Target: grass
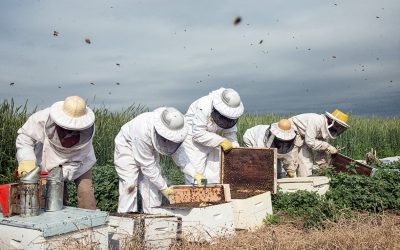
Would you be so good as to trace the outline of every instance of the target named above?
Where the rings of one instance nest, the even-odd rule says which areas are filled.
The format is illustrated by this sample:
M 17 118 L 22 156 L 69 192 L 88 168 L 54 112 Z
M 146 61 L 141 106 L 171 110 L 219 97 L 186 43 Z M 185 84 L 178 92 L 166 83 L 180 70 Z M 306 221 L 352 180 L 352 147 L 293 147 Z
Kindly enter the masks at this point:
M 222 239 L 211 244 L 204 243 L 200 244 L 196 244 L 184 242 L 182 246 L 174 247 L 171 249 L 188 249 L 192 250 L 205 249 L 230 249 L 272 249 L 276 250 L 281 249 L 354 249 L 400 249 L 400 237 L 398 237 L 400 230 L 400 216 L 395 214 L 364 214 L 360 213 L 351 218 L 344 218 L 333 224 L 328 229 L 322 230 L 306 230 L 287 223 L 275 225 L 264 226 L 257 230 L 250 232 L 244 231 L 236 232 L 235 237 L 231 237 L 226 239 Z

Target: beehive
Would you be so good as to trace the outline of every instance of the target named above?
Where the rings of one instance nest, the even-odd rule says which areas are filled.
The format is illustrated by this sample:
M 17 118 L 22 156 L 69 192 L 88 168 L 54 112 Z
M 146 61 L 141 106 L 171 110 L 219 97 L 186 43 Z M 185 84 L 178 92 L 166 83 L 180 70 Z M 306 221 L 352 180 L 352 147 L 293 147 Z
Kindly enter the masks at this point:
M 70 207 L 65 207 L 64 209 L 54 212 L 41 212 L 38 216 L 26 217 L 14 216 L 0 219 L 0 249 L 61 249 L 67 245 L 71 246 L 101 249 L 108 249 L 107 228 L 107 222 L 108 216 L 107 212 L 89 210 Z
M 182 218 L 182 232 L 185 239 L 193 242 L 196 241 L 211 241 L 219 237 L 222 237 L 230 235 L 234 233 L 234 222 L 233 207 L 230 198 L 229 185 L 215 184 L 204 187 L 198 187 L 187 185 L 172 186 L 177 192 L 174 199 L 173 204 L 167 205 L 157 208 L 152 209 L 153 214 L 170 215 L 180 217 Z
M 352 171 L 354 170 L 357 174 L 369 176 L 371 176 L 372 172 L 373 172 L 373 168 L 365 164 L 356 161 L 350 158 L 339 153 L 332 155 L 332 157 L 330 163 L 334 168 L 337 172 L 346 172 L 352 175 Z M 353 170 L 352 169 L 351 165 L 355 165 Z
M 174 216 L 166 216 L 143 214 L 122 214 L 114 213 L 109 216 L 109 224 L 108 236 L 110 249 L 129 249 L 138 248 L 161 249 L 167 249 L 171 246 L 178 243 L 181 239 L 182 227 L 182 219 Z
M 277 168 L 277 162 L 276 149 L 256 148 L 234 148 L 227 153 L 221 152 L 221 182 L 229 184 L 234 212 L 235 224 L 235 229 L 252 229 L 262 225 L 264 219 L 268 214 L 272 214 L 272 210 L 271 193 L 276 192 L 276 185 L 277 178 L 276 174 Z
M 329 178 L 325 176 L 310 176 L 308 177 L 285 178 L 279 179 L 277 181 L 278 185 L 278 189 L 283 192 L 295 192 L 299 190 L 309 191 L 312 192 L 316 192 L 321 195 L 324 195 L 329 189 Z

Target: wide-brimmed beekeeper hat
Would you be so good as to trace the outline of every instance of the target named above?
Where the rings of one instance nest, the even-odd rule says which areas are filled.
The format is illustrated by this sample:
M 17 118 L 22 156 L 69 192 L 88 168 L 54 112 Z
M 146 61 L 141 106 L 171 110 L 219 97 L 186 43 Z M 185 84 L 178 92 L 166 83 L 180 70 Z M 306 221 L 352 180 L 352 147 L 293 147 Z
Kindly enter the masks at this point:
M 93 126 L 95 121 L 95 117 L 94 113 L 86 104 L 85 100 L 78 96 L 69 96 L 63 101 L 57 102 L 52 105 L 50 109 L 50 116 L 53 121 L 59 126 L 69 130 L 83 130 Z
M 183 142 L 188 132 L 188 128 L 185 123 L 183 114 L 175 108 L 169 107 L 162 107 L 154 110 L 154 127 L 158 134 L 166 139 L 171 141 L 177 143 Z
M 289 141 L 294 139 L 296 135 L 296 134 L 293 127 L 291 125 L 290 121 L 286 119 L 281 119 L 279 122 L 275 123 L 272 124 L 270 129 L 271 133 L 275 135 L 278 139 L 285 141 Z
M 216 91 L 213 95 L 213 106 L 219 113 L 228 118 L 233 119 L 237 119 L 242 115 L 244 111 L 244 107 L 240 97 L 238 93 L 235 90 L 231 89 L 227 89 L 221 88 L 222 91 Z
M 344 113 L 338 109 L 337 109 L 331 113 L 327 112 L 324 113 L 330 118 L 337 122 L 341 125 L 346 128 L 347 128 L 351 127 L 347 124 L 348 119 L 348 115 Z

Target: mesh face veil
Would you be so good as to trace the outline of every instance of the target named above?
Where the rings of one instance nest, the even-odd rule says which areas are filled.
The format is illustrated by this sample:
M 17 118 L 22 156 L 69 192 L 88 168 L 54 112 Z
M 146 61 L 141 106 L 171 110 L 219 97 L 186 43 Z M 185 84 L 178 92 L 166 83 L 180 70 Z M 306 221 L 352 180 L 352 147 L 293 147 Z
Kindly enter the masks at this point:
M 183 141 L 178 143 L 171 141 L 158 134 L 156 130 L 154 130 L 155 136 L 155 141 L 156 145 L 155 146 L 157 150 L 160 154 L 167 155 L 171 155 L 176 152 L 179 147 L 183 142 Z
M 220 128 L 227 129 L 231 128 L 235 126 L 238 120 L 239 119 L 231 119 L 224 116 L 220 113 L 214 108 L 213 109 L 211 115 L 211 116 L 213 120 Z
M 327 118 L 327 122 L 328 126 L 327 127 L 332 137 L 336 137 L 344 132 L 347 128 L 343 126 L 338 122 L 328 117 Z
M 271 145 L 271 148 L 277 148 L 277 153 L 280 154 L 285 154 L 289 152 L 293 149 L 294 145 L 294 139 L 286 141 L 278 139 L 279 138 L 275 137 Z

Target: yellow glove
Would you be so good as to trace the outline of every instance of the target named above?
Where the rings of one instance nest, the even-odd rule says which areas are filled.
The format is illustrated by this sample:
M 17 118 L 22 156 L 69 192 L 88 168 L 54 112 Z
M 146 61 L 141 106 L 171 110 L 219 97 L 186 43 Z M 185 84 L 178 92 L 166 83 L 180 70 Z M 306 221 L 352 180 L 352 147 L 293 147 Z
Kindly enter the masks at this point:
M 23 176 L 27 174 L 31 171 L 36 167 L 36 163 L 35 160 L 22 160 L 19 162 L 18 169 L 18 176 Z
M 220 143 L 220 147 L 221 146 L 223 151 L 226 152 L 230 151 L 233 147 L 232 143 L 229 140 L 225 139 Z
M 171 202 L 174 194 L 175 192 L 172 187 L 168 187 L 165 189 L 161 190 L 162 194 Z
M 296 175 L 295 171 L 291 170 L 286 170 L 287 176 L 285 177 L 292 178 L 296 177 Z
M 194 176 L 194 180 L 197 182 L 197 186 L 199 186 L 199 188 L 202 184 L 202 180 L 207 178 L 203 175 L 197 172 L 196 172 Z
M 330 154 L 337 154 L 338 152 L 338 151 L 334 146 L 330 145 L 327 149 Z

